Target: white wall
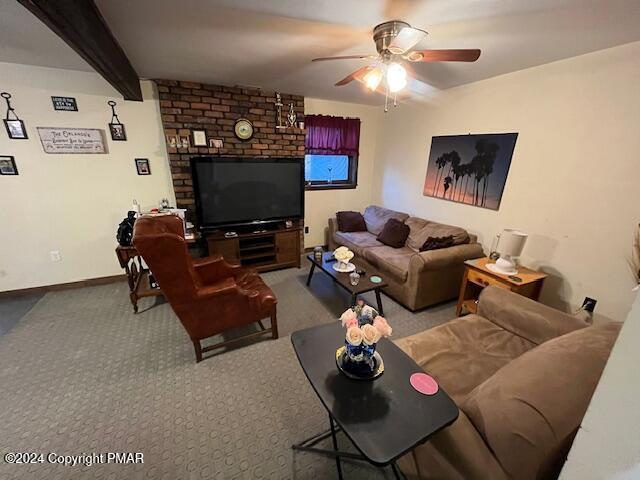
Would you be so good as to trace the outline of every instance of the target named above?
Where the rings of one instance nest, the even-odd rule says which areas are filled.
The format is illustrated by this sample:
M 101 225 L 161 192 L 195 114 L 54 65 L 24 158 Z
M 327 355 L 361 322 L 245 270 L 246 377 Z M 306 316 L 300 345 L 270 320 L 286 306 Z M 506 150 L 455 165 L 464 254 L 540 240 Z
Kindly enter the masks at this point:
M 123 273 L 115 257 L 117 224 L 124 218 L 134 198 L 145 208 L 155 207 L 163 196 L 174 202 L 166 151 L 160 122 L 159 107 L 151 82 L 142 82 L 145 102 L 125 102 L 119 94 L 97 74 L 20 65 L 0 63 L 0 90 L 10 92 L 15 110 L 27 126 L 29 140 L 9 140 L 3 126 L 0 133 L 0 155 L 14 155 L 19 172 L 19 176 L 0 176 L 0 291 L 69 282 Z M 97 128 L 104 129 L 109 153 L 100 155 L 89 154 L 62 155 L 44 153 L 36 130 L 36 126 Z M 128 142 L 112 142 L 108 129 L 111 113 L 107 100 L 116 100 L 120 120 L 125 124 Z M 61 112 L 52 110 L 51 95 L 76 97 L 79 112 Z M 137 176 L 134 161 L 136 157 L 149 158 L 152 175 Z M 50 250 L 60 250 L 62 261 L 50 262 Z M 4 117 L 4 101 L 0 111 Z
M 640 337 L 640 296 L 637 296 L 635 303 L 621 330 L 593 396 L 560 476 L 560 480 L 634 480 L 640 478 L 640 435 L 638 429 L 640 422 L 640 369 L 636 368 L 640 361 L 640 351 L 637 344 Z
M 361 124 L 358 169 L 358 186 L 354 189 L 307 191 L 305 195 L 305 225 L 309 227 L 309 233 L 305 235 L 304 243 L 306 248 L 325 244 L 325 230 L 328 222 L 328 218 L 334 216 L 337 211 L 346 210 L 352 210 L 361 211 L 370 204 L 375 151 L 381 110 L 376 107 L 310 98 L 305 98 L 305 114 L 318 114 L 360 118 Z
M 462 226 L 478 234 L 488 253 L 494 235 L 506 227 L 519 228 L 530 234 L 522 259 L 523 264 L 542 269 L 551 275 L 544 289 L 542 300 L 558 307 L 575 307 L 587 295 L 600 300 L 596 311 L 616 319 L 623 320 L 631 305 L 633 280 L 627 261 L 631 253 L 634 230 L 640 220 L 640 42 L 629 44 L 451 89 L 436 95 L 429 103 L 413 106 L 403 105 L 386 115 L 380 122 L 372 199 L 386 206 L 430 219 Z M 497 212 L 423 196 L 422 191 L 432 135 L 464 134 L 469 133 L 520 132 L 500 208 Z

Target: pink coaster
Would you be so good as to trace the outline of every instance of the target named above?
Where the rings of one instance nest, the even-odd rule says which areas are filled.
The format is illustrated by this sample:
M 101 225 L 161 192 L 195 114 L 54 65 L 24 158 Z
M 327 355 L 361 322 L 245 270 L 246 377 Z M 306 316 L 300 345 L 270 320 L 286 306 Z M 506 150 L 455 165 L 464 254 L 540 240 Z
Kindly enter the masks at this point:
M 434 395 L 439 390 L 438 383 L 432 377 L 424 373 L 413 373 L 410 378 L 410 382 L 414 389 L 423 394 L 428 395 Z

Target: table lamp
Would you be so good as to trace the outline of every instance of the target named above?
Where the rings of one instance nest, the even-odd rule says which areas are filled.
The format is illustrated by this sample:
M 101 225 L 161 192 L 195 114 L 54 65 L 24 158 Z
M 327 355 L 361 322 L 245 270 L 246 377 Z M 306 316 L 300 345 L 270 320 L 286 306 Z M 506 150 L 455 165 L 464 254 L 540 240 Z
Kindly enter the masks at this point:
M 499 274 L 508 275 L 513 275 L 517 274 L 515 258 L 520 256 L 528 236 L 527 234 L 513 229 L 505 229 L 500 235 L 497 247 L 500 257 L 495 264 L 488 264 L 486 267 L 491 271 Z

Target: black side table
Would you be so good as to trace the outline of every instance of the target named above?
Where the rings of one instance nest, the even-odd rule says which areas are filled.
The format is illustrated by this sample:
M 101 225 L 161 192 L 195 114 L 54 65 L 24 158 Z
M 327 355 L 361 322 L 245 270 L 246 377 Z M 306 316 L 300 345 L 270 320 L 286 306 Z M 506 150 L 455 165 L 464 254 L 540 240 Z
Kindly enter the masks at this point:
M 335 457 L 338 477 L 342 479 L 340 458 L 363 460 L 380 467 L 391 465 L 396 478 L 401 478 L 395 461 L 418 445 L 426 441 L 432 435 L 455 421 L 459 412 L 453 400 L 441 389 L 434 396 L 426 396 L 414 390 L 409 381 L 410 375 L 423 370 L 390 340 L 382 339 L 376 348 L 383 358 L 385 369 L 383 375 L 372 381 L 351 380 L 339 371 L 335 362 L 335 350 L 344 344 L 344 328 L 337 322 L 294 332 L 291 336 L 293 346 L 303 371 L 329 415 L 329 429 L 292 446 L 294 450 L 310 451 Z M 337 431 L 343 431 L 360 453 L 360 455 L 338 450 Z M 333 450 L 314 447 L 317 443 L 332 436 Z

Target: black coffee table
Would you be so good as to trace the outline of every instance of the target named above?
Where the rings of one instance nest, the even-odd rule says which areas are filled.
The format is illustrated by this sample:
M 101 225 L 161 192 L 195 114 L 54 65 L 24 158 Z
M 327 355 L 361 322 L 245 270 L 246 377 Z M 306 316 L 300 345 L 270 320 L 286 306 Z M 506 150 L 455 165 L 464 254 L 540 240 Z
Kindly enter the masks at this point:
M 333 252 L 324 252 L 322 261 L 316 260 L 314 254 L 307 255 L 307 258 L 311 263 L 310 269 L 307 280 L 307 286 L 309 286 L 316 266 L 331 277 L 333 281 L 351 294 L 350 306 L 356 305 L 357 295 L 372 291 L 375 292 L 378 313 L 384 316 L 381 295 L 381 289 L 389 284 L 383 281 L 379 283 L 375 283 L 370 280 L 370 276 L 378 276 L 382 278 L 382 274 L 368 268 L 365 269 L 360 266 L 357 258 L 354 258 L 351 263 L 355 264 L 357 271 L 361 269 L 366 270 L 366 274 L 361 276 L 358 284 L 354 286 L 350 282 L 349 273 L 338 272 L 332 268 L 338 262 L 330 260 L 333 256 Z
M 339 478 L 342 478 L 340 458 L 364 460 L 381 467 L 391 465 L 395 476 L 399 477 L 396 460 L 457 419 L 459 410 L 453 401 L 441 388 L 434 396 L 424 395 L 414 390 L 409 381 L 410 374 L 423 371 L 416 363 L 391 341 L 383 339 L 378 343 L 377 350 L 384 360 L 384 373 L 374 381 L 350 380 L 337 369 L 335 358 L 336 349 L 344 344 L 345 332 L 338 321 L 331 323 L 294 332 L 290 337 L 301 367 L 329 415 L 329 429 L 292 446 L 294 450 L 310 451 L 335 457 Z M 342 430 L 361 454 L 339 451 L 336 433 Z M 333 450 L 313 447 L 320 441 L 332 436 Z

